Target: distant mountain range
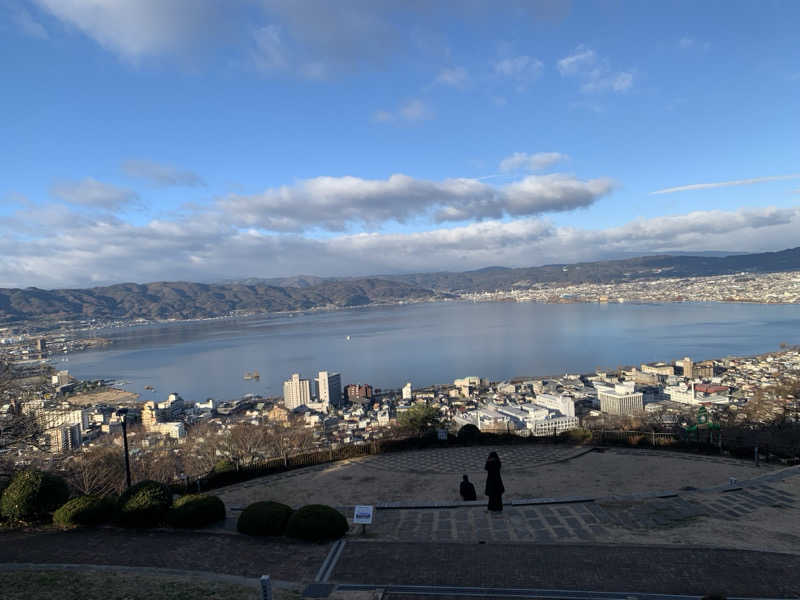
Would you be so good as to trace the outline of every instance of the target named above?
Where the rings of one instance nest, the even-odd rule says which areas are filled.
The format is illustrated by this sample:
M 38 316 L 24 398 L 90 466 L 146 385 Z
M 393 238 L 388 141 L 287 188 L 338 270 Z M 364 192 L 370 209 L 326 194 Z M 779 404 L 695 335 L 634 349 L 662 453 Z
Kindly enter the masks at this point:
M 348 307 L 404 301 L 423 301 L 453 297 L 461 293 L 529 286 L 538 283 L 551 283 L 555 286 L 580 283 L 597 283 L 678 277 L 707 276 L 744 272 L 761 273 L 800 270 L 800 247 L 775 252 L 721 256 L 660 255 L 614 260 L 523 268 L 490 267 L 473 271 L 386 275 L 363 278 L 323 278 L 312 276 L 246 280 L 216 284 L 177 282 L 160 282 L 144 284 L 127 283 L 87 289 L 44 290 L 36 288 L 0 289 L 0 323 L 88 319 L 183 319 L 221 316 L 237 311 L 266 313 L 327 307 Z

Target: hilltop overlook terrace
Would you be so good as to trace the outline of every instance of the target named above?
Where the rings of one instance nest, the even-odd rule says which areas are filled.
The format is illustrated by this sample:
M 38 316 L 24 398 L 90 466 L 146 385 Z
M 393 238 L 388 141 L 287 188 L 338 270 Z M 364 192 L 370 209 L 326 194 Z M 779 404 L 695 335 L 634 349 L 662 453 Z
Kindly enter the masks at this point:
M 198 579 L 215 574 L 234 575 L 252 583 L 262 574 L 270 574 L 280 589 L 355 600 L 374 598 L 377 590 L 394 600 L 417 595 L 436 597 L 482 597 L 597 598 L 585 590 L 645 598 L 645 594 L 680 594 L 692 599 L 719 589 L 730 597 L 787 598 L 800 589 L 800 467 L 706 454 L 620 446 L 536 443 L 528 444 L 444 447 L 362 456 L 277 473 L 214 489 L 227 506 L 227 519 L 215 528 L 185 532 L 165 530 L 135 531 L 115 529 L 0 533 L 0 563 L 106 565 L 191 571 Z M 235 532 L 235 521 L 245 504 L 271 499 L 295 506 L 319 502 L 333 505 L 352 522 L 355 503 L 375 506 L 374 521 L 364 529 L 352 524 L 343 541 L 323 545 L 244 536 Z M 492 515 L 485 509 L 483 463 L 489 450 L 496 450 L 503 461 L 505 511 Z M 478 502 L 462 502 L 458 496 L 458 481 L 466 473 L 478 489 Z

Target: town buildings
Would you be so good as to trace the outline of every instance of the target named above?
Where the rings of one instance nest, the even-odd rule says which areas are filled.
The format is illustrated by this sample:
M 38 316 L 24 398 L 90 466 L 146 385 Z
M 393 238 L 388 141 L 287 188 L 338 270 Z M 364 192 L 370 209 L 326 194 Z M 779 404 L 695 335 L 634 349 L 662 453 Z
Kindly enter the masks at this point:
M 286 408 L 290 409 L 295 409 L 303 405 L 307 405 L 312 401 L 310 381 L 307 379 L 302 379 L 298 373 L 294 373 L 290 379 L 284 382 L 283 387 L 283 395 Z
M 339 408 L 343 403 L 341 379 L 340 373 L 329 373 L 326 371 L 320 371 L 315 381 L 316 395 L 318 401 L 324 405 L 328 405 Z

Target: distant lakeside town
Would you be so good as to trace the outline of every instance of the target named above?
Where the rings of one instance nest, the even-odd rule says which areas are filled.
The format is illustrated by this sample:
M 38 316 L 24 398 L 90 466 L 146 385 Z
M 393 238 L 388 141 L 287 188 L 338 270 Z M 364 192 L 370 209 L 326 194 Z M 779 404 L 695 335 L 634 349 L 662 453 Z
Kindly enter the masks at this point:
M 266 312 L 253 310 L 239 310 L 217 316 L 201 318 L 126 318 L 122 319 L 86 318 L 37 323 L 25 322 L 0 324 L 0 356 L 14 360 L 37 359 L 43 356 L 37 345 L 43 340 L 47 347 L 49 356 L 102 348 L 112 343 L 108 338 L 97 335 L 97 331 L 159 324 L 205 322 L 257 317 L 275 318 L 329 311 L 430 302 L 462 301 L 477 302 L 531 302 L 555 304 L 572 303 L 641 303 L 710 302 L 768 304 L 800 304 L 800 271 L 776 273 L 746 273 L 700 277 L 670 278 L 603 283 L 564 284 L 519 282 L 508 288 L 490 291 L 449 293 L 447 298 L 439 295 L 423 299 L 388 300 L 355 306 L 326 305 L 305 309 Z
M 140 402 L 137 395 L 115 388 L 106 381 L 80 381 L 40 361 L 10 361 L 3 363 L 4 385 L 0 386 L 0 432 L 12 431 L 11 423 L 25 418 L 33 428 L 28 438 L 11 443 L 0 439 L 0 453 L 17 465 L 62 460 L 97 446 L 119 443 L 123 417 L 133 427 L 134 451 L 140 458 L 165 449 L 191 460 L 198 432 L 225 437 L 245 425 L 303 432 L 303 449 L 367 443 L 395 435 L 403 414 L 420 404 L 434 412 L 437 421 L 454 432 L 468 424 L 484 432 L 501 432 L 524 436 L 551 436 L 577 428 L 635 428 L 645 426 L 669 432 L 695 424 L 700 407 L 714 423 L 733 425 L 745 423 L 767 424 L 779 419 L 798 419 L 798 383 L 800 379 L 800 348 L 784 346 L 780 351 L 751 357 L 733 357 L 695 362 L 689 357 L 605 371 L 493 382 L 476 375 L 456 379 L 452 383 L 416 388 L 409 382 L 397 390 L 381 390 L 364 381 L 344 384 L 342 374 L 322 370 L 312 380 L 294 372 L 284 381 L 282 397 L 263 397 L 251 394 L 235 400 L 185 400 L 177 389 L 162 399 Z M 46 341 L 38 350 L 47 353 Z M 258 378 L 257 371 L 246 376 Z

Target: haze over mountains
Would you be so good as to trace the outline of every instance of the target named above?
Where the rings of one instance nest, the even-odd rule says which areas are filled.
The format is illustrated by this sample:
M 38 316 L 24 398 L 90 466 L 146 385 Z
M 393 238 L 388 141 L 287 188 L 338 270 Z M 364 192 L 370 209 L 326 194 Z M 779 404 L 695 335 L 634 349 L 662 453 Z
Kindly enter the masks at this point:
M 800 247 L 776 252 L 733 255 L 723 257 L 674 255 L 645 256 L 628 259 L 523 268 L 490 267 L 472 271 L 385 275 L 363 278 L 323 278 L 311 276 L 248 280 L 217 284 L 181 282 L 129 283 L 86 289 L 43 290 L 38 288 L 0 289 L 0 323 L 88 319 L 185 319 L 223 316 L 235 311 L 268 313 L 319 308 L 351 307 L 374 304 L 454 298 L 460 293 L 524 287 L 539 283 L 551 283 L 555 286 L 580 283 L 603 283 L 649 279 L 718 275 L 742 272 L 762 273 L 800 270 Z

